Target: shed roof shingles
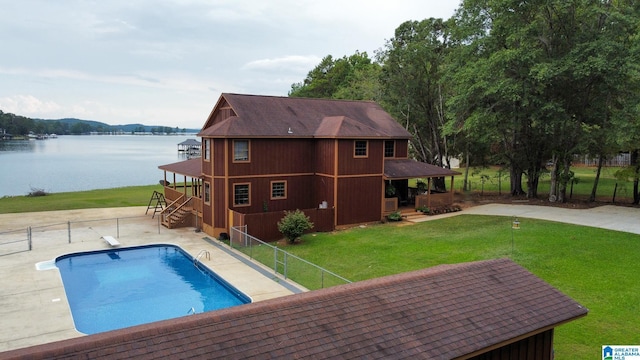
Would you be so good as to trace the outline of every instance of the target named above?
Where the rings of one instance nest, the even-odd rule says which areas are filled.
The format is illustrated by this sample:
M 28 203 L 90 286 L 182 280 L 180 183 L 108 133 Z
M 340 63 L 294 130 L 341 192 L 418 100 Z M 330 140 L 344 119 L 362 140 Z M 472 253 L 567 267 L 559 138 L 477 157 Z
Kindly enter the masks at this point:
M 73 354 L 80 356 L 94 350 L 98 345 L 107 353 L 123 345 L 114 340 L 125 336 L 128 342 L 147 341 L 146 354 L 136 351 L 137 359 L 156 358 L 168 351 L 167 346 L 181 349 L 186 357 L 206 353 L 206 358 L 243 358 L 276 356 L 281 357 L 346 358 L 375 357 L 390 353 L 395 358 L 452 358 L 476 352 L 494 345 L 507 343 L 512 339 L 537 332 L 585 315 L 588 310 L 510 260 L 503 259 L 437 267 L 334 287 L 187 317 L 34 347 L 31 351 L 35 358 L 49 358 L 62 355 L 57 350 L 73 342 Z M 28 349 L 7 353 L 11 356 L 28 354 Z M 112 351 L 111 356 L 125 357 L 126 353 Z

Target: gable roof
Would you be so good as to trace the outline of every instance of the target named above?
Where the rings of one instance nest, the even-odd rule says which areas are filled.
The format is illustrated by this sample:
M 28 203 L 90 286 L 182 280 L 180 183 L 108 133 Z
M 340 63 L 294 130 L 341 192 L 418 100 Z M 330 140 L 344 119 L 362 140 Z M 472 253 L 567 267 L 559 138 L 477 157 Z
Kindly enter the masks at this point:
M 375 102 L 325 99 L 299 98 L 235 94 L 223 93 L 198 136 L 205 137 L 328 137 L 359 138 L 376 138 L 383 137 L 401 139 L 408 139 L 412 136 Z M 215 120 L 216 112 L 224 106 L 232 109 L 228 117 Z
M 433 177 L 440 177 L 460 175 L 460 173 L 453 170 L 422 162 L 410 159 L 384 159 L 384 175 L 386 179 L 405 179 L 426 177 L 424 178 Z
M 173 357 L 242 359 L 249 358 L 339 358 L 388 357 L 399 358 L 448 359 L 480 353 L 544 331 L 587 314 L 587 309 L 510 260 L 494 260 L 441 266 L 344 285 L 220 310 L 7 352 L 0 355 L 8 359 L 26 356 L 32 359 L 75 357 L 98 359 L 138 358 L 143 359 Z

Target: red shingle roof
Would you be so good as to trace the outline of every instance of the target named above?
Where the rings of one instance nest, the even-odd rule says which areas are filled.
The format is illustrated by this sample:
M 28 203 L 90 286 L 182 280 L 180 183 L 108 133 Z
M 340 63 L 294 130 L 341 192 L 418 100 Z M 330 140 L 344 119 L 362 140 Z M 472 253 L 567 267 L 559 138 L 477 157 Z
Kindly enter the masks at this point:
M 587 314 L 587 309 L 508 259 L 494 260 L 442 266 L 339 286 L 231 308 L 23 349 L 0 354 L 4 358 L 56 359 L 69 357 L 99 359 L 135 358 L 140 359 L 163 359 L 169 357 L 210 359 L 285 358 L 341 359 L 370 358 L 448 359 L 475 353 L 494 346 L 503 346 L 519 338 L 539 333 Z
M 383 137 L 402 139 L 408 139 L 412 136 L 376 103 L 368 101 L 356 101 L 325 99 L 297 98 L 223 93 L 217 104 L 225 103 L 222 99 L 226 100 L 233 110 L 234 115 L 215 123 L 211 124 L 209 119 L 198 136 L 205 137 L 310 137 L 373 138 Z

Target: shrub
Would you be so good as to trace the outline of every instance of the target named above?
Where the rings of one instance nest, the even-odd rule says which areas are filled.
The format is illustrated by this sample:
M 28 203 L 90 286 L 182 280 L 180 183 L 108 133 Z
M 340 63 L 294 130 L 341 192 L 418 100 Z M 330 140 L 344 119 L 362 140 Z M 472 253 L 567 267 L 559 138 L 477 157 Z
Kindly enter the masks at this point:
M 430 213 L 430 211 L 429 207 L 422 205 L 424 206 L 421 206 L 417 208 L 416 207 L 416 211 L 418 211 L 426 214 Z
M 400 211 L 397 211 L 392 213 L 386 216 L 389 221 L 400 221 L 402 220 L 402 216 Z
M 309 220 L 311 219 L 298 209 L 292 212 L 286 211 L 284 213 L 284 217 L 277 223 L 278 229 L 283 235 L 289 243 L 293 244 L 297 238 L 299 238 L 305 231 L 313 228 L 314 224 Z

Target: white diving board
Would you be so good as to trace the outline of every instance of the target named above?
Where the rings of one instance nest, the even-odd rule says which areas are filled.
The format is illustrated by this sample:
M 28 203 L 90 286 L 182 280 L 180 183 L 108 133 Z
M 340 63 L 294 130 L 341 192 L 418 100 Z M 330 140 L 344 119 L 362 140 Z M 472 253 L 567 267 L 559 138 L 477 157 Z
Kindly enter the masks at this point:
M 119 241 L 114 238 L 115 237 L 109 236 L 102 236 L 101 238 L 105 240 L 109 245 L 113 247 L 118 246 L 120 245 Z

